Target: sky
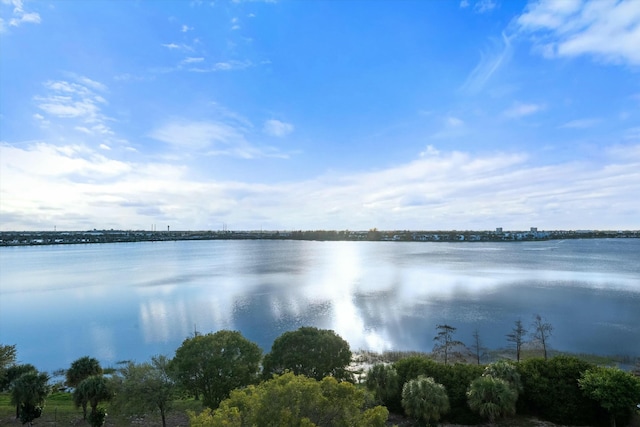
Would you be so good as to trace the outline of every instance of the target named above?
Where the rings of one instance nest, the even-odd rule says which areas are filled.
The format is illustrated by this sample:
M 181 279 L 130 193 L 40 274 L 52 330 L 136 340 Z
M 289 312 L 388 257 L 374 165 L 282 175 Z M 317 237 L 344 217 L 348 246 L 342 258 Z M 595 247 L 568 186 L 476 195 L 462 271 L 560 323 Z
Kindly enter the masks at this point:
M 629 229 L 640 229 L 640 1 L 373 0 L 57 1 L 0 0 L 0 231 L 121 229 L 126 230 L 317 230 L 475 230 Z

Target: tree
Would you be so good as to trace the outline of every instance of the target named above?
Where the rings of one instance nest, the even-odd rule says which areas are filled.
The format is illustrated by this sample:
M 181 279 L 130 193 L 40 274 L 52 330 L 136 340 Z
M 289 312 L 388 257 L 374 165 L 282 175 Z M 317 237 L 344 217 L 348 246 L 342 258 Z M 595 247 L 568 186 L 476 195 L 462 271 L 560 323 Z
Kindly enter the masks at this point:
M 0 344 L 0 391 L 4 390 L 1 385 L 6 383 L 6 378 L 5 380 L 7 369 L 14 365 L 16 362 L 16 345 L 4 345 Z
M 583 393 L 578 382 L 584 372 L 594 367 L 594 365 L 578 358 L 567 356 L 556 356 L 547 360 L 540 358 L 534 358 L 523 361 L 516 365 L 522 381 L 524 392 L 517 402 L 519 412 L 525 412 L 542 417 L 557 424 L 570 425 L 588 425 L 606 417 L 605 411 Z
M 109 386 L 108 381 L 103 375 L 93 375 L 84 379 L 73 392 L 73 399 L 76 407 L 82 405 L 83 407 L 84 418 L 86 419 L 86 408 L 88 403 L 91 407 L 90 420 L 93 426 L 101 416 L 102 412 L 98 406 L 101 402 L 111 400 L 113 393 Z M 104 416 L 102 416 L 102 421 L 104 421 Z
M 524 327 L 521 320 L 516 320 L 515 325 L 511 333 L 506 335 L 507 341 L 512 343 L 515 347 L 516 353 L 516 361 L 519 362 L 521 355 L 521 351 L 527 331 Z
M 433 349 L 434 353 L 442 356 L 446 366 L 450 357 L 450 356 L 459 358 L 463 355 L 455 348 L 465 347 L 461 341 L 454 340 L 453 335 L 457 329 L 456 328 L 446 324 L 437 324 L 436 328 L 438 332 L 434 339 L 436 342 Z
M 0 390 L 11 390 L 14 382 L 24 374 L 30 372 L 38 372 L 34 365 L 28 364 L 12 365 L 7 369 L 2 384 L 0 384 Z M 19 403 L 16 403 L 16 418 L 19 418 L 20 414 L 20 408 Z
M 93 375 L 101 375 L 103 371 L 98 360 L 89 356 L 85 356 L 73 361 L 66 373 L 66 382 L 69 387 L 76 387 L 85 379 Z
M 523 387 L 520 375 L 516 367 L 511 361 L 501 360 L 488 365 L 485 369 L 482 376 L 491 376 L 491 377 L 503 380 L 513 389 L 516 394 L 516 398 L 523 391 Z
M 191 427 L 244 426 L 266 427 L 271 426 L 326 426 L 383 427 L 388 417 L 386 408 L 379 406 L 367 409 L 368 396 L 365 391 L 348 382 L 340 382 L 332 377 L 327 377 L 320 381 L 290 372 L 280 376 L 275 376 L 259 385 L 233 390 L 229 398 L 224 400 L 216 411 L 205 411 L 196 416 L 193 412 L 189 414 Z
M 439 421 L 442 415 L 448 412 L 450 408 L 449 401 L 445 387 L 441 384 L 435 382 L 433 378 L 424 376 L 419 376 L 418 378 L 411 380 L 404 384 L 402 391 L 402 404 L 406 414 L 418 420 L 422 420 L 427 424 L 433 421 Z
M 598 402 L 602 408 L 606 410 L 609 414 L 612 427 L 616 427 L 616 418 L 626 417 L 630 415 L 640 400 L 640 379 L 628 373 L 616 368 L 600 367 L 595 367 L 584 372 L 578 381 L 580 389 L 590 398 Z
M 348 343 L 333 331 L 311 327 L 302 327 L 295 331 L 289 331 L 284 333 L 273 342 L 271 352 L 266 355 L 263 361 L 263 374 L 266 380 L 274 374 L 281 374 L 286 371 L 290 371 L 297 375 L 301 374 L 313 379 L 320 380 L 327 376 L 332 376 L 340 380 L 352 380 L 352 375 L 347 370 L 352 355 Z
M 34 370 L 32 370 L 23 374 L 13 382 L 11 393 L 11 402 L 19 407 L 19 417 L 22 424 L 30 423 L 31 426 L 34 419 L 40 417 L 46 398 L 51 393 L 51 388 L 48 383 L 50 378 L 46 373 L 40 373 Z
M 171 373 L 177 381 L 190 393 L 203 395 L 203 404 L 213 409 L 217 407 L 222 400 L 226 398 L 233 389 L 251 384 L 257 380 L 258 371 L 262 353 L 258 345 L 246 339 L 237 331 L 222 330 L 212 334 L 198 335 L 186 339 L 177 350 L 174 358 L 169 365 Z
M 388 407 L 396 406 L 394 401 L 397 395 L 397 391 L 399 387 L 399 377 L 397 371 L 393 366 L 379 363 L 372 366 L 367 373 L 365 381 L 365 384 L 368 390 L 372 392 L 377 402 L 381 403 Z
M 502 379 L 487 375 L 476 379 L 471 384 L 467 393 L 468 403 L 471 409 L 477 412 L 483 417 L 487 418 L 492 423 L 498 418 L 515 414 L 516 409 L 517 393 L 507 382 Z
M 486 347 L 483 346 L 480 337 L 478 328 L 474 329 L 472 336 L 473 338 L 473 343 L 471 349 L 473 353 L 478 365 L 482 364 L 481 363 L 481 359 L 486 355 Z
M 548 340 L 552 333 L 553 329 L 552 325 L 550 323 L 543 321 L 542 317 L 538 313 L 534 317 L 533 326 L 533 338 L 539 342 L 542 347 L 545 361 L 547 358 L 547 350 Z
M 169 362 L 165 356 L 152 357 L 152 362 L 140 364 L 129 363 L 119 371 L 119 375 L 116 380 L 118 383 L 116 397 L 112 406 L 126 412 L 141 415 L 153 410 L 159 410 L 162 421 L 162 425 L 166 427 L 166 412 L 171 409 L 171 405 L 177 393 L 176 383 L 168 375 L 168 366 Z

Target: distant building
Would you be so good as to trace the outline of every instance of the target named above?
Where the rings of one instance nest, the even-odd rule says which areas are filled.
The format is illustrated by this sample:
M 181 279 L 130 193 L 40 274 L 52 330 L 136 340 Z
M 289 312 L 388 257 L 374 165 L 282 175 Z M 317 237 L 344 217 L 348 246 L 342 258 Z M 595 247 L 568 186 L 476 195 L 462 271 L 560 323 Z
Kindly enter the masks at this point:
M 537 227 L 531 227 L 530 230 L 532 233 L 537 233 L 538 230 Z
M 503 232 L 503 228 L 501 227 L 497 227 L 496 229 L 496 233 L 501 233 Z

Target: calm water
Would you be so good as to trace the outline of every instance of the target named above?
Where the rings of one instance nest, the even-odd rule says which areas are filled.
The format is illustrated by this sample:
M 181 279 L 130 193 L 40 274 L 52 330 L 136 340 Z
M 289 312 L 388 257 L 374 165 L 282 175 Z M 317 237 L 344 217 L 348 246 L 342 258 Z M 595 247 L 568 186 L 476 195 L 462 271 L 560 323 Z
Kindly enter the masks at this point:
M 19 360 L 47 371 L 66 367 L 83 354 L 98 358 L 106 367 L 124 359 L 143 361 L 158 353 L 171 356 L 184 339 L 196 329 L 202 333 L 224 329 L 236 329 L 268 351 L 273 340 L 283 332 L 307 325 L 333 329 L 350 342 L 352 349 L 431 351 L 437 323 L 447 323 L 459 328 L 455 337 L 470 344 L 473 328 L 478 328 L 485 345 L 495 348 L 506 346 L 505 336 L 519 317 L 527 327 L 537 312 L 554 325 L 551 347 L 565 351 L 640 355 L 640 239 L 624 240 L 581 240 L 519 243 L 441 243 L 258 241 L 213 241 L 109 244 L 0 248 L 0 344 L 17 344 Z

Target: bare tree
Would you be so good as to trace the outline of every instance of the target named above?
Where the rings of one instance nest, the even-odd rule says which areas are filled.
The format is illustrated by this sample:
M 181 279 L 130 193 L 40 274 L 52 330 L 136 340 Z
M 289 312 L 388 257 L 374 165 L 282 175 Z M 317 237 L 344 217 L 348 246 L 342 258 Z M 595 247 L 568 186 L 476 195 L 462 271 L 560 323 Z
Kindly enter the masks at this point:
M 462 342 L 453 339 L 453 335 L 457 328 L 451 326 L 446 324 L 437 324 L 436 328 L 438 332 L 434 339 L 436 342 L 432 351 L 437 354 L 442 354 L 444 361 L 444 365 L 448 364 L 449 356 L 456 357 L 461 357 L 462 355 L 459 351 L 455 351 L 457 347 L 459 349 L 465 347 Z
M 540 315 L 536 314 L 532 325 L 533 329 L 533 338 L 539 342 L 542 347 L 544 355 L 545 361 L 547 358 L 547 352 L 548 340 L 551 335 L 553 330 L 553 326 L 549 323 L 544 321 Z
M 515 321 L 515 325 L 511 333 L 506 335 L 507 341 L 512 343 L 515 347 L 516 351 L 516 361 L 518 362 L 520 361 L 521 351 L 527 331 L 524 327 L 521 320 L 519 319 Z
M 473 339 L 473 342 L 471 346 L 471 349 L 476 360 L 478 365 L 482 364 L 481 363 L 481 359 L 486 355 L 486 347 L 483 346 L 480 337 L 478 328 L 475 328 L 472 335 Z

